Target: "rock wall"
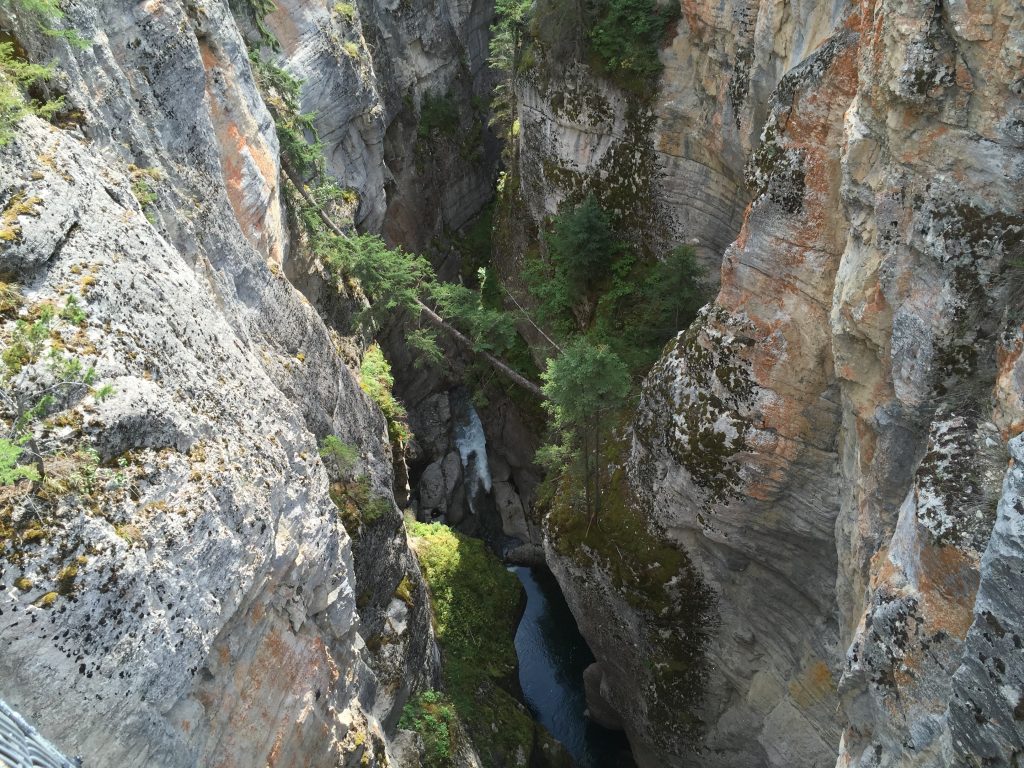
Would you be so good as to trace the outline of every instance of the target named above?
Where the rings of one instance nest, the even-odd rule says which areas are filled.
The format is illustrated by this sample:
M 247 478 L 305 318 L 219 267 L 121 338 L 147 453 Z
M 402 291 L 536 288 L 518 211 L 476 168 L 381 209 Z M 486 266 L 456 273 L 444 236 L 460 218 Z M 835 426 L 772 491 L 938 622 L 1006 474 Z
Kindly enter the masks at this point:
M 1019 432 L 1019 274 L 1024 186 L 1021 68 L 1024 10 L 1019 3 L 892 2 L 719 6 L 685 3 L 652 108 L 653 126 L 640 143 L 656 161 L 633 186 L 637 204 L 663 212 L 677 233 L 723 244 L 720 293 L 690 329 L 680 334 L 647 378 L 633 426 L 629 476 L 648 527 L 683 550 L 715 598 L 715 616 L 691 630 L 711 633 L 702 655 L 706 676 L 700 696 L 674 692 L 665 704 L 694 713 L 703 723 L 699 740 L 649 730 L 655 699 L 634 707 L 636 687 L 658 696 L 654 670 L 618 674 L 650 619 L 613 641 L 597 636 L 603 621 L 579 620 L 604 669 L 600 692 L 619 709 L 641 765 L 783 766 L 1014 765 L 1022 733 L 1012 598 L 995 598 L 996 583 L 1009 592 L 1015 468 L 996 510 L 1009 440 Z M 531 84 L 523 91 L 520 204 L 535 220 L 554 211 L 581 176 L 606 172 L 623 112 L 605 85 L 586 72 L 570 76 L 558 106 Z M 548 555 L 575 612 L 631 617 L 611 558 L 589 575 L 564 550 L 564 526 L 553 524 Z M 686 160 L 659 155 L 668 125 L 685 125 Z M 676 183 L 673 172 L 694 180 L 692 159 L 713 156 L 717 182 Z M 727 200 L 744 202 L 752 195 L 737 231 Z M 749 193 L 738 191 L 741 166 Z
M 632 227 L 631 235 L 661 250 L 686 242 L 693 244 L 714 275 L 723 252 L 737 234 L 750 193 L 744 182 L 744 166 L 766 119 L 769 96 L 783 75 L 809 56 L 831 33 L 844 8 L 842 3 L 740 1 L 721 3 L 685 2 L 660 55 L 664 68 L 653 97 L 640 97 L 599 77 L 585 64 L 573 59 L 569 64 L 540 31 L 530 50 L 534 62 L 517 81 L 520 130 L 519 154 L 515 168 L 528 216 L 535 225 L 556 212 L 561 201 L 595 191 Z M 553 24 L 548 18 L 565 12 L 564 3 L 539 2 L 539 25 Z M 504 272 L 513 284 L 515 269 Z
M 4 697 L 68 753 L 81 753 L 90 765 L 384 765 L 389 749 L 382 725 L 392 727 L 411 688 L 435 683 L 437 661 L 424 588 L 395 506 L 361 534 L 354 551 L 330 499 L 316 440 L 332 433 L 356 448 L 375 495 L 391 499 L 392 469 L 384 422 L 345 363 L 359 343 L 343 340 L 287 280 L 317 266 L 293 260 L 302 250 L 289 229 L 273 122 L 253 79 L 245 39 L 253 27 L 243 4 L 154 2 L 67 4 L 65 21 L 89 42 L 81 51 L 43 34 L 31 19 L 7 14 L 0 19 L 35 60 L 57 59 L 58 75 L 52 87 L 66 98 L 59 128 L 25 120 L 14 143 L 0 151 L 0 206 L 4 212 L 0 264 L 5 280 L 3 327 L 5 350 L 53 304 L 58 315 L 10 381 L 17 400 L 3 405 L 7 426 L 55 385 L 62 396 L 37 412 L 28 449 L 41 454 L 42 482 L 5 490 L 0 511 Z M 389 118 L 369 55 L 350 56 L 343 42 L 361 37 L 359 17 L 333 18 L 325 5 L 283 3 L 267 24 L 282 42 L 281 63 L 307 80 L 302 103 L 317 112 L 331 171 L 361 193 L 360 220 L 379 227 L 387 206 L 383 140 Z M 461 9 L 441 26 L 448 36 L 473 35 L 487 9 Z M 89 385 L 53 382 L 95 366 Z M 403 578 L 411 585 L 412 606 L 394 594 Z M 65 309 L 70 296 L 85 317 Z

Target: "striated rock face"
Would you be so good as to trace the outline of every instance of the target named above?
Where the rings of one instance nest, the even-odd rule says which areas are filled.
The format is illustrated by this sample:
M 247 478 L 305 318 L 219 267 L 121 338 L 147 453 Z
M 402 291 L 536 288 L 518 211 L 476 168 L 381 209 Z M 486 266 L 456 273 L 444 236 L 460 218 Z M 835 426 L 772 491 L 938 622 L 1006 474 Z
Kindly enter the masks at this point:
M 716 244 L 736 233 L 726 200 L 745 201 L 737 175 L 741 166 L 751 198 L 734 241 L 723 252 L 719 296 L 668 349 L 646 380 L 634 423 L 629 475 L 649 529 L 681 546 L 715 599 L 715 618 L 691 629 L 710 633 L 702 655 L 706 678 L 700 695 L 669 694 L 667 705 L 695 713 L 703 723 L 698 739 L 647 730 L 656 700 L 638 707 L 630 692 L 656 680 L 639 666 L 617 675 L 653 620 L 641 618 L 636 633 L 609 641 L 597 638 L 600 622 L 579 621 L 604 670 L 600 695 L 618 706 L 641 765 L 778 766 L 1014 765 L 1022 738 L 1015 636 L 1022 621 L 1010 603 L 1015 467 L 996 511 L 1008 440 L 1021 431 L 1019 266 L 1024 230 L 1024 138 L 1021 134 L 1024 9 L 1019 2 L 923 3 L 885 2 L 719 6 L 685 3 L 645 135 L 633 202 L 668 218 L 670 230 Z M 591 75 L 570 76 L 560 112 L 539 88 L 523 93 L 522 203 L 536 221 L 579 185 L 579 173 L 607 171 L 623 109 Z M 602 572 L 583 574 L 557 544 L 565 537 L 554 525 L 548 553 L 573 609 L 607 617 L 620 611 L 624 589 Z M 692 187 L 674 181 L 705 154 L 717 180 Z M 669 125 L 684 126 L 683 152 L 659 157 Z M 691 187 L 695 205 L 676 190 Z
M 728 676 L 710 675 L 704 702 L 708 764 L 778 764 L 825 765 L 838 739 L 834 673 L 840 652 L 834 616 L 836 559 L 834 508 L 839 495 L 836 446 L 840 415 L 831 367 L 828 316 L 834 273 L 844 246 L 844 231 L 832 218 L 839 189 L 843 114 L 857 87 L 857 28 L 844 28 L 782 81 L 773 102 L 762 145 L 750 163 L 760 193 L 749 209 L 739 238 L 725 254 L 720 297 L 676 343 L 648 376 L 637 417 L 632 472 L 652 503 L 656 525 L 684 545 L 717 597 L 720 626 L 706 653 L 709 668 L 728 670 Z
M 283 393 L 268 369 L 291 366 L 287 336 L 265 344 L 251 341 L 252 326 L 240 303 L 235 326 L 209 303 L 210 287 L 147 222 L 124 177 L 106 168 L 75 141 L 32 122 L 3 157 L 4 198 L 19 192 L 39 201 L 34 212 L 19 218 L 20 237 L 3 255 L 32 257 L 32 267 L 16 273 L 26 289 L 27 312 L 75 294 L 87 317 L 80 329 L 63 320 L 51 330 L 63 353 L 96 368 L 96 380 L 115 388 L 103 402 L 85 386 L 68 385 L 67 396 L 42 414 L 50 417 L 32 432 L 44 453 L 41 501 L 24 485 L 6 494 L 4 572 L 3 675 L 6 698 L 68 752 L 84 754 L 94 765 L 252 765 L 272 758 L 300 762 L 312 747 L 343 761 L 374 728 L 359 702 L 360 689 L 373 685 L 373 676 L 360 656 L 350 545 L 327 494 L 327 480 L 300 408 Z M 308 361 L 344 388 L 333 397 L 339 421 L 383 428 L 332 354 L 322 325 L 318 341 L 307 340 Z M 35 403 L 52 383 L 56 358 L 40 355 L 12 380 L 22 410 Z M 117 476 L 79 480 L 91 444 L 118 468 Z M 288 317 L 297 328 L 316 329 L 317 317 L 293 295 Z M 266 275 L 265 288 L 285 300 L 290 291 L 260 265 Z M 384 472 L 380 443 L 367 458 Z
M 737 234 L 750 193 L 743 181 L 744 164 L 756 142 L 767 113 L 768 97 L 783 75 L 809 56 L 831 33 L 844 8 L 842 3 L 738 1 L 722 3 L 684 2 L 661 58 L 665 68 L 653 98 L 640 98 L 596 77 L 584 64 L 564 64 L 555 48 L 540 41 L 533 46 L 538 63 L 526 72 L 519 87 L 520 152 L 516 169 L 527 211 L 534 224 L 555 213 L 560 202 L 595 191 L 636 228 L 630 235 L 660 249 L 692 241 L 714 275 L 723 251 Z M 514 269 L 507 274 L 514 283 Z
M 288 70 L 305 81 L 302 96 L 302 111 L 316 115 L 315 125 L 324 147 L 328 167 L 340 184 L 358 191 L 360 202 L 356 221 L 363 230 L 382 231 L 387 239 L 421 251 L 436 234 L 463 226 L 490 196 L 494 151 L 487 149 L 483 113 L 465 108 L 477 97 L 486 97 L 489 80 L 486 69 L 488 28 L 493 14 L 493 2 L 448 0 L 433 5 L 401 3 L 356 3 L 357 12 L 336 4 L 283 0 L 266 19 L 266 26 L 279 41 Z M 457 123 L 432 132 L 421 127 L 424 104 L 429 95 L 457 106 Z
M 391 453 L 382 416 L 363 394 L 341 355 L 347 348 L 283 274 L 298 247 L 288 229 L 274 125 L 253 80 L 243 35 L 225 2 L 68 3 L 66 22 L 92 43 L 81 52 L 43 34 L 27 19 L 3 18 L 35 60 L 57 59 L 69 116 L 64 129 L 25 120 L 14 143 L 0 151 L 0 271 L 6 280 L 2 316 L 6 372 L 15 401 L 3 404 L 4 429 L 50 393 L 30 417 L 29 451 L 41 454 L 41 483 L 5 488 L 0 502 L 1 676 L 4 698 L 70 754 L 82 754 L 89 765 L 385 765 L 389 749 L 383 727 L 392 727 L 410 690 L 435 682 L 437 662 L 425 591 L 395 507 L 365 529 L 354 548 L 331 501 L 316 441 L 331 433 L 355 448 L 374 495 L 391 499 Z M 339 126 L 380 108 L 368 78 L 354 86 L 320 10 L 284 4 L 271 21 L 296 72 L 317 71 L 303 98 L 347 111 Z M 367 189 L 382 165 L 348 131 L 331 161 Z M 22 354 L 6 354 L 34 321 L 45 330 Z M 364 219 L 382 216 L 384 199 L 366 195 Z M 406 600 L 394 594 L 406 579 Z M 351 157 L 364 159 L 363 178 Z

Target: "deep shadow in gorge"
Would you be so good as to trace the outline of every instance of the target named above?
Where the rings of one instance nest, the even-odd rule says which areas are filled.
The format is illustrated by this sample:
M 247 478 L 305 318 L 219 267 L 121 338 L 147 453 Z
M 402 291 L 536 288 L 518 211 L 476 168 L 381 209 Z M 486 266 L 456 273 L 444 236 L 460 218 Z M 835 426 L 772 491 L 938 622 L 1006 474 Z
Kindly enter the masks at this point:
M 631 768 L 634 764 L 625 734 L 601 727 L 591 720 L 586 712 L 586 699 L 583 678 L 584 671 L 595 659 L 578 629 L 576 622 L 554 577 L 546 568 L 517 566 L 512 569 L 526 590 L 527 603 L 516 633 L 515 643 L 519 664 L 519 681 L 527 704 L 536 719 L 564 745 L 580 768 Z

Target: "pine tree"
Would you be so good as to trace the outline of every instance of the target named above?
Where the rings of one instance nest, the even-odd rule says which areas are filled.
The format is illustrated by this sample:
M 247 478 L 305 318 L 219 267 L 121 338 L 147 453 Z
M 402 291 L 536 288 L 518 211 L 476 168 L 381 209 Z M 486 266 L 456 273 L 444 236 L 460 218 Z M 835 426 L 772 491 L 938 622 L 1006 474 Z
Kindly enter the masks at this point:
M 562 353 L 548 361 L 547 369 L 542 375 L 543 382 L 542 390 L 546 398 L 544 406 L 552 416 L 554 427 L 561 437 L 560 442 L 546 453 L 548 460 L 563 464 L 576 458 L 582 468 L 587 509 L 592 521 L 601 514 L 601 468 L 603 461 L 603 447 L 611 428 L 605 424 L 606 416 L 621 408 L 630 386 L 629 372 L 622 360 L 604 344 L 595 344 L 583 337 L 577 337 L 566 346 Z M 548 467 L 558 472 L 562 466 Z

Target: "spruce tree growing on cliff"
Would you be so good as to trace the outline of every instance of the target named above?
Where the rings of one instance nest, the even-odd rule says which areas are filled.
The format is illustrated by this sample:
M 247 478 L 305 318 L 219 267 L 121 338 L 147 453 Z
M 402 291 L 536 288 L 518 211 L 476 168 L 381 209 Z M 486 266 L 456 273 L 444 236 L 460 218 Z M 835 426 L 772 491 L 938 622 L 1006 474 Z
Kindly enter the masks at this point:
M 63 107 L 63 98 L 41 102 L 26 98 L 24 92 L 30 87 L 50 79 L 55 73 L 54 66 L 34 64 L 24 59 L 10 40 L 0 41 L 0 147 L 14 139 L 16 125 L 23 118 L 32 114 L 48 120 Z M 54 25 L 62 20 L 64 15 L 57 0 L 3 0 L 0 4 L 7 7 L 17 17 L 22 16 L 32 20 L 46 36 L 63 38 L 73 45 L 84 49 L 89 44 L 72 29 L 58 29 Z
M 622 360 L 604 344 L 594 344 L 584 337 L 577 337 L 568 344 L 558 356 L 548 361 L 547 369 L 542 375 L 546 409 L 551 415 L 561 442 L 543 448 L 539 456 L 555 472 L 572 465 L 574 460 L 582 471 L 587 510 L 591 521 L 601 513 L 601 481 L 602 449 L 610 433 L 610 427 L 605 424 L 606 417 L 621 408 L 630 386 L 629 372 Z

